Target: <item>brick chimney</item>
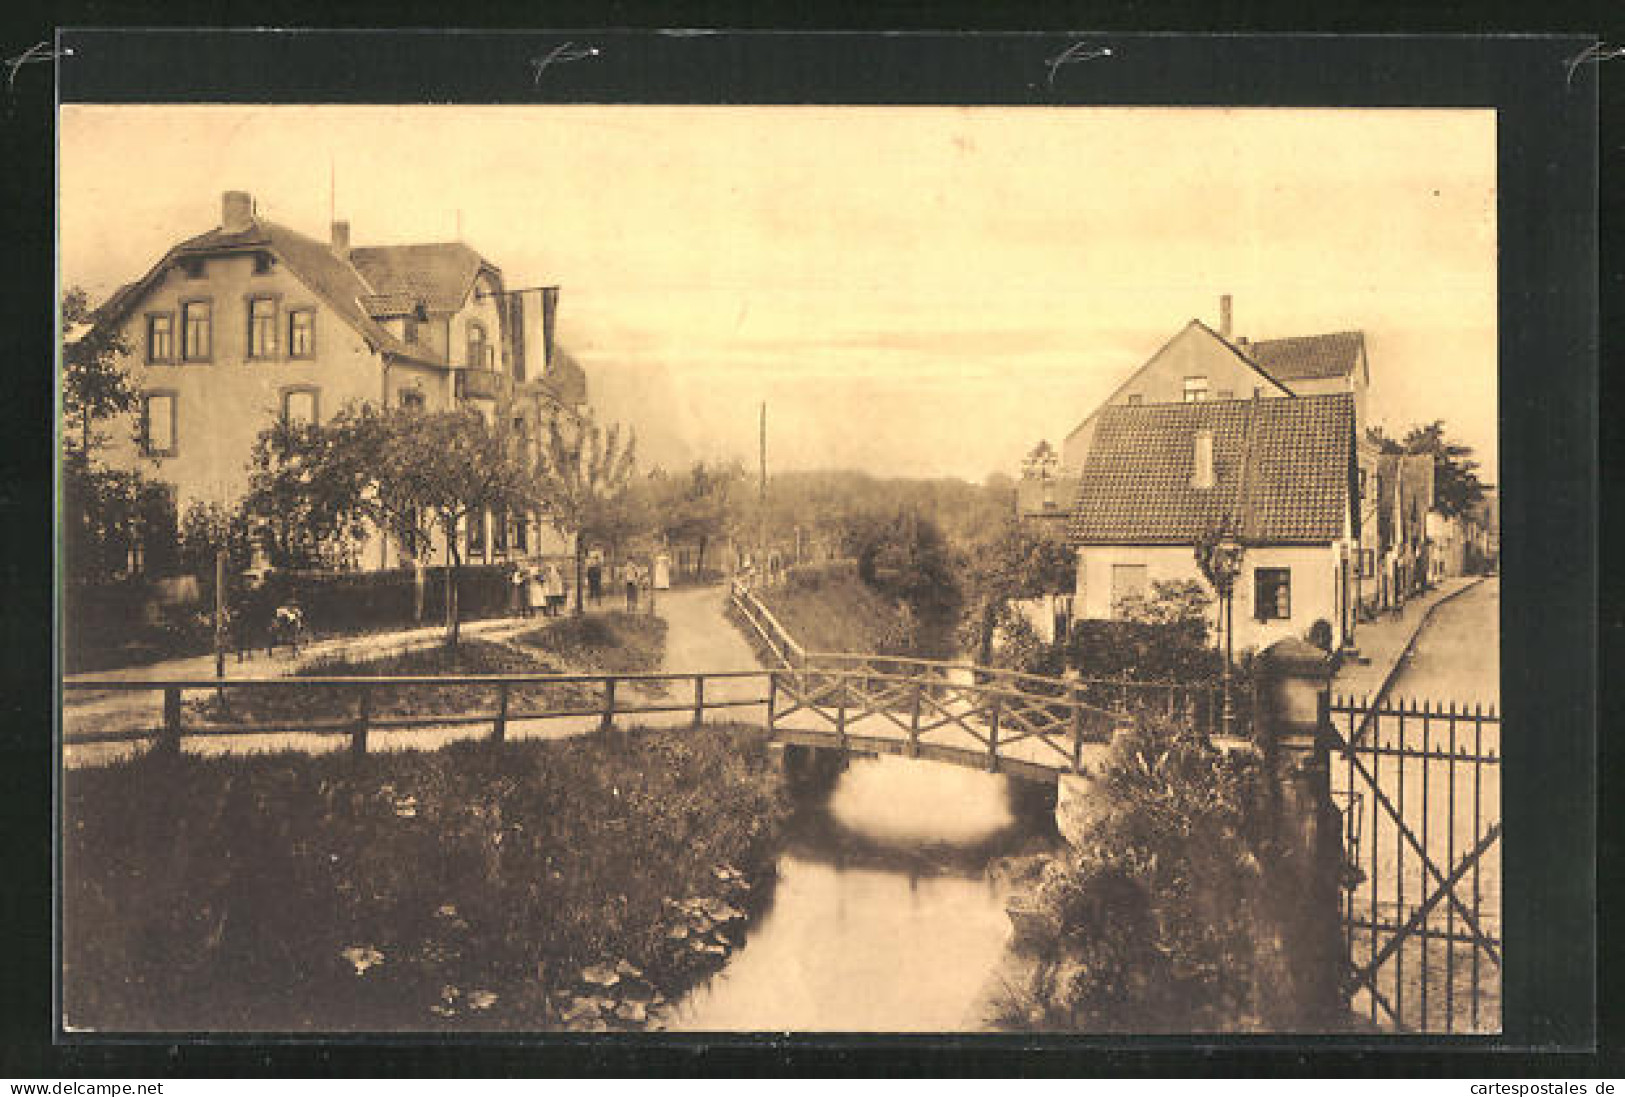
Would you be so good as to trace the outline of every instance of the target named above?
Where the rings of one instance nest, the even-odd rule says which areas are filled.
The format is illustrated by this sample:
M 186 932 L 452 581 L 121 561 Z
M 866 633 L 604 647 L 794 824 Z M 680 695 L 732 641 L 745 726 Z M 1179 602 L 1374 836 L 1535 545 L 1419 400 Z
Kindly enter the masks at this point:
M 1232 295 L 1225 294 L 1220 297 L 1220 327 L 1219 334 L 1227 340 L 1231 339 L 1233 330 L 1232 315 Z
M 1214 487 L 1214 454 L 1213 450 L 1214 436 L 1212 431 L 1204 429 L 1196 432 L 1194 438 L 1193 467 L 1191 485 L 1193 489 L 1206 490 Z
M 255 214 L 254 201 L 250 193 L 242 191 L 225 191 L 222 197 L 222 230 L 231 234 L 245 232 L 252 227 Z
M 332 221 L 331 226 L 331 247 L 334 253 L 341 259 L 348 259 L 350 251 L 350 227 L 348 221 Z

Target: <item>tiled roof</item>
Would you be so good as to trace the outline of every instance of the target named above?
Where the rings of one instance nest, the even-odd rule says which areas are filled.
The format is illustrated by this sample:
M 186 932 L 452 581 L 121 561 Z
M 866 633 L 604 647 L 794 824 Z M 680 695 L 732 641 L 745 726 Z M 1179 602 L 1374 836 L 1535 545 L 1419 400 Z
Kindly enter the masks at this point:
M 419 308 L 419 302 L 408 293 L 392 293 L 390 294 L 374 294 L 361 296 L 360 303 L 370 316 L 376 319 L 413 316 Z
M 444 364 L 424 358 L 422 350 L 405 343 L 378 323 L 362 301 L 376 293 L 353 264 L 338 257 L 328 245 L 273 222 L 254 218 L 246 230 L 230 234 L 220 227 L 186 240 L 175 246 L 143 279 L 120 289 L 99 311 L 99 319 L 116 319 L 139 298 L 149 284 L 177 257 L 232 249 L 267 249 L 277 256 L 291 271 L 325 299 L 328 304 L 378 348 L 394 356 L 444 368 Z
M 1364 339 L 1362 331 L 1348 331 L 1335 333 L 1258 341 L 1248 345 L 1247 351 L 1268 374 L 1283 381 L 1328 379 L 1349 376 L 1360 366 Z
M 377 295 L 403 295 L 435 312 L 454 312 L 461 309 L 473 287 L 474 280 L 483 262 L 479 254 L 465 244 L 454 242 L 352 248 L 349 255 L 350 261 Z
M 1343 537 L 1349 504 L 1354 419 L 1352 394 L 1341 393 L 1322 396 L 1104 407 L 1080 481 L 1070 533 L 1075 544 L 1187 544 L 1231 521 L 1238 524 L 1242 538 L 1249 542 L 1321 543 Z M 1192 487 L 1196 433 L 1204 429 L 1213 433 L 1214 487 Z

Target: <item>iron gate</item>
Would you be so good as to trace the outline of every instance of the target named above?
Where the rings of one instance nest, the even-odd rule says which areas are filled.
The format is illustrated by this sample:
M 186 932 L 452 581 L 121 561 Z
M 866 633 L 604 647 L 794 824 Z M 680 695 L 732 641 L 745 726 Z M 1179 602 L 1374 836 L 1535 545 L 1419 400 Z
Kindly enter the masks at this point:
M 1334 697 L 1329 707 L 1332 793 L 1342 811 L 1347 872 L 1344 886 L 1343 919 L 1350 973 L 1346 989 L 1351 1007 L 1379 1027 L 1404 1032 L 1484 1033 L 1501 1031 L 1501 719 L 1492 708 L 1382 701 L 1372 704 Z

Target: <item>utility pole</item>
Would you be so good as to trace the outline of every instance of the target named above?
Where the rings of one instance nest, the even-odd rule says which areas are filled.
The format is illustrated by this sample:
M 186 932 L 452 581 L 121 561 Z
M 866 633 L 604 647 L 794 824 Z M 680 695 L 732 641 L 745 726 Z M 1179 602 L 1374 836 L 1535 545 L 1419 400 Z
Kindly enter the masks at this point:
M 227 613 L 226 586 L 227 564 L 227 549 L 223 546 L 217 549 L 215 565 L 214 634 L 215 662 L 216 679 L 223 679 L 225 675 L 225 637 Z M 224 699 L 223 689 L 220 697 Z
M 763 571 L 764 577 L 767 560 L 767 516 L 766 512 L 767 480 L 767 409 L 765 399 L 760 406 L 759 435 L 759 494 L 758 517 L 758 554 L 757 567 Z

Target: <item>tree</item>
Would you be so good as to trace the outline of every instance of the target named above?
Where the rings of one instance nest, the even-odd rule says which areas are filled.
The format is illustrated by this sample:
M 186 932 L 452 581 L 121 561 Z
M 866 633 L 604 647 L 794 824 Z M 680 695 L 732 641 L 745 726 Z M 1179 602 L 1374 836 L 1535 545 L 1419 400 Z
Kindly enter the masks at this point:
M 1076 580 L 1076 551 L 1063 540 L 1040 533 L 1031 526 L 1013 517 L 1007 519 L 996 535 L 971 548 L 966 563 L 970 612 L 965 623 L 967 641 L 977 654 L 976 661 L 986 666 L 991 661 L 993 640 L 999 626 L 1003 607 L 1010 601 L 1073 590 Z
M 62 302 L 62 333 L 65 339 L 62 360 L 62 384 L 64 443 L 87 465 L 106 439 L 95 431 L 99 422 L 135 410 L 140 395 L 137 386 L 124 364 L 129 348 L 119 331 L 110 325 L 93 324 L 94 316 L 86 291 L 77 285 L 66 292 Z M 83 328 L 76 338 L 68 338 Z
M 708 464 L 699 460 L 681 477 L 660 477 L 650 499 L 654 525 L 669 542 L 695 543 L 697 549 L 695 570 L 703 570 L 709 544 L 725 534 L 736 493 L 744 481 L 745 473 L 740 464 Z
M 1473 512 L 1484 498 L 1484 486 L 1477 476 L 1478 462 L 1472 459 L 1472 448 L 1449 440 L 1445 433 L 1445 421 L 1437 420 L 1430 423 L 1413 427 L 1405 435 L 1402 445 L 1405 454 L 1432 455 L 1434 462 L 1434 507 L 1448 517 L 1461 517 Z
M 75 286 L 65 293 L 61 308 L 63 345 L 62 360 L 63 441 L 62 470 L 64 555 L 69 573 L 80 580 L 105 579 L 123 572 L 132 549 L 143 549 L 147 541 L 155 551 L 163 549 L 166 494 L 137 470 L 106 468 L 97 458 L 108 437 L 97 428 L 107 420 L 133 411 L 139 402 L 138 386 L 126 367 L 127 346 L 117 329 L 96 324 L 86 291 Z
M 263 433 L 256 447 L 255 507 L 279 515 L 288 547 L 353 545 L 369 527 L 383 532 L 420 565 L 436 531 L 445 541 L 447 643 L 454 647 L 460 639 L 458 585 L 462 563 L 461 535 L 468 520 L 483 521 L 485 513 L 524 509 L 534 501 L 533 470 L 525 461 L 517 438 L 468 409 L 433 412 L 367 407 L 347 408 L 325 425 L 278 423 Z
M 629 431 L 623 441 L 619 424 L 604 430 L 589 419 L 569 427 L 553 422 L 537 455 L 537 474 L 531 482 L 535 500 L 574 541 L 575 598 L 574 611 L 578 617 L 584 613 L 582 591 L 588 539 L 613 539 L 624 527 L 625 511 L 619 504 L 628 487 L 635 462 L 635 438 Z

